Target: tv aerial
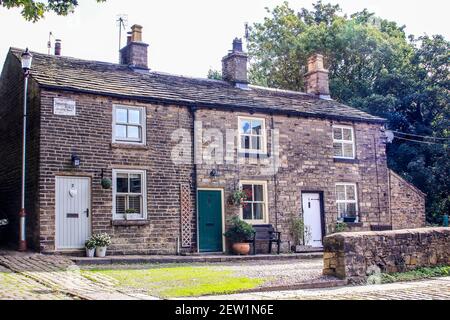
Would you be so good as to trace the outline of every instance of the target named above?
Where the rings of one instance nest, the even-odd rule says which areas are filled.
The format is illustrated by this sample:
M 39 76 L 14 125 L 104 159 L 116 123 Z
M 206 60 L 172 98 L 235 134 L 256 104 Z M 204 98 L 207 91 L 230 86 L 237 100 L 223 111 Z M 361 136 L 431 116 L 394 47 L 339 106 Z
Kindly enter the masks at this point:
M 124 31 L 128 25 L 128 15 L 126 14 L 118 14 L 116 17 L 116 24 L 119 28 L 119 52 L 121 48 L 121 41 L 122 37 L 121 35 L 122 31 L 122 27 Z

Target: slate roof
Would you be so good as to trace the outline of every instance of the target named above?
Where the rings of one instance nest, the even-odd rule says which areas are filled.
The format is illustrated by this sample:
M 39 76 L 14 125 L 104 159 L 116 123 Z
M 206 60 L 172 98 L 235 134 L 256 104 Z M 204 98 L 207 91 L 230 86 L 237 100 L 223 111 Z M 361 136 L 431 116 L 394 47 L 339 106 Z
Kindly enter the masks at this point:
M 126 65 L 84 60 L 63 56 L 56 56 L 32 52 L 33 60 L 31 76 L 44 88 L 106 95 L 125 98 L 136 99 L 143 101 L 179 104 L 202 107 L 211 107 L 228 108 L 232 110 L 248 110 L 256 112 L 268 112 L 343 120 L 374 122 L 381 123 L 385 120 L 332 100 L 325 100 L 309 94 L 299 92 L 279 90 L 260 87 L 250 85 L 248 90 L 236 88 L 228 82 L 217 80 L 193 78 L 168 74 L 152 71 L 144 73 L 134 71 Z M 11 48 L 9 52 L 19 59 L 23 49 Z

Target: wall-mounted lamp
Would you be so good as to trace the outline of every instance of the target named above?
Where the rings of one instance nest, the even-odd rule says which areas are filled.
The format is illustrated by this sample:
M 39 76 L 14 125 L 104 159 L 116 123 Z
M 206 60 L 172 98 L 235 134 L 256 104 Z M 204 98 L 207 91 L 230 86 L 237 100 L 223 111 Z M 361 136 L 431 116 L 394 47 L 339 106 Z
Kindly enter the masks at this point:
M 72 166 L 77 167 L 81 166 L 80 165 L 80 157 L 76 154 L 72 154 L 71 158 L 72 164 Z
M 212 169 L 210 173 L 210 176 L 213 177 L 217 177 L 218 175 L 217 170 L 216 169 Z

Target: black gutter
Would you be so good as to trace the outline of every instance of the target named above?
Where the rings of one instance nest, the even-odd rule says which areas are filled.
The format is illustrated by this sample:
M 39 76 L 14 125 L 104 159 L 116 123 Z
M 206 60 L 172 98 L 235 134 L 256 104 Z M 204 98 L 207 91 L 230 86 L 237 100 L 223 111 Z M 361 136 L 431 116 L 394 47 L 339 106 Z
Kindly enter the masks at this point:
M 177 100 L 165 98 L 148 97 L 111 93 L 94 91 L 83 89 L 79 89 L 68 87 L 43 84 L 39 84 L 40 87 L 52 91 L 61 91 L 61 90 L 70 92 L 96 95 L 112 97 L 121 99 L 136 100 L 142 102 L 171 105 L 177 105 L 187 107 L 203 108 L 222 109 L 229 111 L 247 111 L 251 113 L 259 112 L 264 113 L 276 113 L 282 115 L 332 120 L 349 121 L 383 124 L 387 122 L 387 120 L 382 118 L 376 119 L 360 118 L 336 115 L 315 114 L 299 111 L 282 109 L 274 107 L 275 108 L 259 107 L 253 107 L 238 105 L 234 105 L 215 103 L 209 103 L 190 100 Z

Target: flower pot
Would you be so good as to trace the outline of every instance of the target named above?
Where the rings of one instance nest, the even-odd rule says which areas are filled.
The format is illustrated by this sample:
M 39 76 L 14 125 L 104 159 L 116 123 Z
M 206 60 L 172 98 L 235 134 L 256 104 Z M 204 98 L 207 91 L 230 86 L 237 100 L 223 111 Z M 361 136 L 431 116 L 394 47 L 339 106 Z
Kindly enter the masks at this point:
M 86 257 L 94 257 L 94 256 L 96 249 L 94 248 L 91 249 L 85 248 L 86 250 Z
M 250 244 L 248 243 L 234 243 L 232 246 L 233 251 L 235 254 L 242 255 L 248 255 L 250 251 Z
M 350 223 L 354 223 L 356 221 L 356 217 L 354 217 L 348 216 L 350 217 L 345 217 L 343 218 L 343 222 Z
M 103 247 L 96 247 L 95 252 L 96 256 L 99 257 L 105 257 L 106 255 L 106 251 L 107 247 L 105 246 Z

